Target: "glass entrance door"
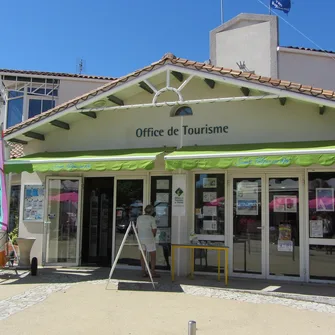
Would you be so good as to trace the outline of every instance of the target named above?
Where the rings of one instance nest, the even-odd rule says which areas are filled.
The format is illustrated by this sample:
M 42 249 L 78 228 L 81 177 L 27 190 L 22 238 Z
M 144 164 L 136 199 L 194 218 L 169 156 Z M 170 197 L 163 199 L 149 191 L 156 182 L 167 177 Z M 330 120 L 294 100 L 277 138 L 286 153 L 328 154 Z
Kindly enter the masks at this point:
M 115 230 L 115 252 L 113 259 L 117 253 L 121 244 L 128 227 L 131 221 L 136 223 L 137 217 L 143 213 L 144 207 L 143 201 L 144 201 L 144 179 L 121 179 L 116 181 L 116 195 Z M 135 235 L 131 230 L 126 241 L 117 264 L 130 266 L 140 266 L 140 253 Z
M 92 178 L 85 178 L 84 183 L 83 208 L 82 243 L 82 259 L 81 264 L 90 265 L 107 266 L 111 266 L 111 262 L 113 242 L 113 221 L 114 177 L 102 177 L 96 178 Z
M 262 178 L 233 178 L 233 273 L 240 273 L 260 275 L 264 274 L 263 267 L 263 250 L 264 220 L 262 210 Z
M 45 264 L 58 264 L 75 265 L 79 264 L 79 255 L 80 217 L 81 180 L 74 178 L 47 178 L 47 198 L 46 215 L 47 219 L 45 223 L 44 236 L 44 255 L 43 259 Z
M 268 235 L 268 276 L 283 276 L 300 277 L 300 256 L 301 252 L 300 233 L 300 219 L 299 215 L 300 211 L 299 194 L 299 177 L 288 178 L 284 177 L 278 178 L 269 178 L 268 179 Z

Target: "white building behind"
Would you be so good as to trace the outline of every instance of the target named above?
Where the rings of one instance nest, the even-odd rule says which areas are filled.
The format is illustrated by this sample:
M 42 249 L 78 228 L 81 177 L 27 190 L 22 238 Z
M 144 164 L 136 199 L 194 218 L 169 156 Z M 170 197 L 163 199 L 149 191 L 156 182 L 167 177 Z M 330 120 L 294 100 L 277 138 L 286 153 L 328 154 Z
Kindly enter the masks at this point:
M 214 29 L 210 34 L 210 57 L 212 64 L 221 67 L 236 69 L 240 69 L 247 72 L 253 72 L 258 75 L 285 80 L 302 84 L 331 90 L 335 90 L 335 83 L 334 79 L 335 71 L 335 53 L 312 49 L 308 49 L 295 47 L 281 47 L 279 41 L 279 21 L 277 16 L 273 15 L 241 14 L 236 17 Z
M 25 121 L 54 107 L 99 87 L 116 78 L 73 74 L 49 72 L 27 71 L 0 69 L 0 100 L 2 100 L 0 122 L 4 124 L 5 129 L 9 128 L 17 124 Z

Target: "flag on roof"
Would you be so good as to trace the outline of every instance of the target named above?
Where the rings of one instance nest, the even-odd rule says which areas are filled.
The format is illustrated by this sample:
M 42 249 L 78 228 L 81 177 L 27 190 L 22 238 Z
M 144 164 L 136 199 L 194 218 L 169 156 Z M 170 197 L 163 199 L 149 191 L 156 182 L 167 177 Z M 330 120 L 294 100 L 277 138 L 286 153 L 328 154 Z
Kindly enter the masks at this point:
M 277 10 L 280 10 L 287 14 L 290 12 L 291 8 L 291 0 L 271 0 L 270 7 Z

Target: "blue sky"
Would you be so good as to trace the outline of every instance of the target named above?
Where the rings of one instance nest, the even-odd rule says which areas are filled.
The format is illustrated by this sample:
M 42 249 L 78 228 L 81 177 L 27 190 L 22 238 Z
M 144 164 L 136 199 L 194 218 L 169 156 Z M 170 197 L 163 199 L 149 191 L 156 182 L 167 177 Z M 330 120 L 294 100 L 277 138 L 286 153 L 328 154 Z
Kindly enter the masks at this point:
M 0 68 L 4 68 L 64 72 L 76 72 L 76 61 L 82 57 L 85 62 L 85 73 L 90 74 L 112 76 L 120 76 L 133 71 L 161 58 L 167 52 L 172 52 L 177 56 L 205 62 L 209 57 L 209 31 L 221 24 L 220 0 L 101 0 L 92 1 L 84 0 L 59 0 L 55 1 L 35 0 L 31 1 L 17 0 L 15 1 L 3 1 L 1 5 L 1 27 Z M 335 50 L 333 35 L 335 24 L 333 17 L 335 10 L 335 0 L 293 0 L 292 9 L 288 16 L 280 12 L 283 17 L 323 48 L 329 50 Z M 267 14 L 268 10 L 256 0 L 224 0 L 224 16 L 226 21 L 242 12 Z M 296 32 L 280 19 L 280 45 L 288 45 L 310 47 L 316 47 Z M 266 3 L 270 0 L 261 0 Z

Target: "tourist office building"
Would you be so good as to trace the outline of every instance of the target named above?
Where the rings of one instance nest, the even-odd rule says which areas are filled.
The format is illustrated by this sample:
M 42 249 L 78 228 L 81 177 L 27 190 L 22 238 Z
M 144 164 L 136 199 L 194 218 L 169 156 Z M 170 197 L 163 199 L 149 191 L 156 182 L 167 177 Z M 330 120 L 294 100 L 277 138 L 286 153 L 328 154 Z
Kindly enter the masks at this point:
M 190 61 L 168 54 L 156 63 L 114 81 L 6 130 L 5 141 L 23 144 L 24 156 L 16 159 L 6 159 L 5 168 L 11 181 L 18 181 L 21 186 L 19 236 L 36 238 L 31 254 L 45 265 L 86 265 L 111 266 L 130 221 L 135 221 L 149 202 L 155 206 L 158 229 L 157 237 L 158 269 L 169 270 L 171 265 L 171 244 L 188 243 L 194 236 L 202 243 L 223 243 L 229 247 L 229 276 L 307 281 L 330 281 L 335 279 L 335 168 L 335 140 L 334 135 L 335 113 L 335 96 L 334 92 Z M 139 253 L 134 234 L 130 234 L 119 261 L 119 268 L 139 268 Z M 217 270 L 217 256 L 215 251 L 195 252 L 195 271 L 215 274 Z M 190 270 L 190 251 L 178 250 L 176 256 L 177 275 L 187 275 Z

